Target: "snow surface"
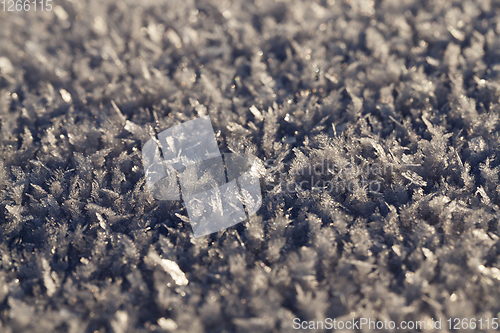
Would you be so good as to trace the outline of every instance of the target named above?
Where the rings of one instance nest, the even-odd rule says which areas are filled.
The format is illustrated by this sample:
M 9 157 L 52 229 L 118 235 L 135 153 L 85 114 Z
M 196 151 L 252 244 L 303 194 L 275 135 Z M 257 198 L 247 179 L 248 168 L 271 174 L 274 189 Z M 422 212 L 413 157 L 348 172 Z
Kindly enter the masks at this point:
M 274 1 L 270 0 L 60 1 L 48 12 L 0 12 L 0 332 L 291 332 L 294 318 L 305 320 L 360 317 L 395 321 L 437 318 L 490 318 L 500 312 L 499 172 L 500 158 L 500 2 L 496 0 L 455 1 L 381 0 Z M 221 152 L 249 153 L 261 159 L 263 205 L 250 220 L 215 234 L 194 240 L 183 202 L 157 202 L 147 190 L 141 159 L 141 148 L 151 136 L 179 123 L 210 114 Z M 380 186 L 370 192 L 359 185 L 366 179 Z M 333 168 L 316 168 L 325 162 Z

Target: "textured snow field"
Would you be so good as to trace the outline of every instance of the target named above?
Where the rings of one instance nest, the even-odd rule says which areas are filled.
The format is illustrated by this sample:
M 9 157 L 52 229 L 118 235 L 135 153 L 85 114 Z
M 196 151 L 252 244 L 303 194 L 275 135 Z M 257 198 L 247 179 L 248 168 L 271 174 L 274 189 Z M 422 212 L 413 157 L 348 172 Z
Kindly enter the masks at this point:
M 401 321 L 438 319 L 463 318 L 491 319 L 500 313 L 499 170 L 500 166 L 500 2 L 491 0 L 461 1 L 434 0 L 208 1 L 61 1 L 54 1 L 52 11 L 0 12 L 0 332 L 221 332 L 294 332 L 293 321 L 360 318 Z M 182 201 L 158 202 L 147 192 L 141 158 L 141 146 L 153 135 L 176 124 L 209 114 L 222 152 L 252 153 L 262 161 L 262 207 L 250 220 L 210 236 L 194 239 Z

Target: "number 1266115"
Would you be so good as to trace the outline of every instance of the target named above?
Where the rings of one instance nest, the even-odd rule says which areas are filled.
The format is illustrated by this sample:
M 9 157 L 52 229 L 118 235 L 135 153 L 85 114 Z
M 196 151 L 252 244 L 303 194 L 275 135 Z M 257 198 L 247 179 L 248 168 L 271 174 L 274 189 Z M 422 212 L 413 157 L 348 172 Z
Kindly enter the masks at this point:
M 52 9 L 52 3 L 51 5 L 52 0 L 2 0 L 0 3 L 0 7 L 5 11 L 12 11 L 10 12 L 17 11 L 17 12 L 24 11 L 51 11 Z

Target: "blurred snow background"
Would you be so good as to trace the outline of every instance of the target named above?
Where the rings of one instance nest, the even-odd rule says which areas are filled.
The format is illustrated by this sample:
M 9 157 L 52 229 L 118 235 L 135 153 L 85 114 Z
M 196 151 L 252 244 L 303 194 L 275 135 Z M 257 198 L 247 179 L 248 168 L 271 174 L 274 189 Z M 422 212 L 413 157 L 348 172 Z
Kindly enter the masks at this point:
M 359 317 L 396 321 L 497 316 L 500 309 L 499 219 L 500 2 L 496 0 L 460 1 L 372 0 L 278 1 L 265 0 L 245 1 L 72 1 L 55 1 L 52 12 L 0 13 L 0 332 L 291 332 L 294 317 L 304 320 Z M 263 206 L 251 220 L 200 240 L 193 240 L 182 202 L 156 202 L 147 191 L 139 150 L 150 136 L 178 123 L 209 114 L 222 151 L 253 154 L 268 165 L 263 180 Z M 390 167 L 391 172 L 379 176 L 380 191 L 374 194 L 361 189 L 333 191 L 312 185 L 297 192 L 287 191 L 308 176 L 296 171 L 322 161 L 357 164 L 376 163 Z M 361 176 L 353 173 L 350 180 L 361 181 Z

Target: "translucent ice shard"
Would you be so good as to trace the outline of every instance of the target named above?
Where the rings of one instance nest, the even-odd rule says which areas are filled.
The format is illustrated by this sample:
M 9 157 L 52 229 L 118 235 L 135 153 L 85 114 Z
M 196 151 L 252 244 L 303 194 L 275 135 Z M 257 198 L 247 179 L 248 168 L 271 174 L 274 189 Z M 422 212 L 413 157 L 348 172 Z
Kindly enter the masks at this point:
M 179 200 L 181 196 L 185 202 L 189 218 L 196 238 L 219 231 L 234 225 L 246 219 L 248 215 L 256 213 L 262 202 L 259 176 L 255 166 L 255 161 L 252 156 L 236 154 L 220 154 L 209 117 L 205 116 L 173 127 L 162 132 L 158 135 L 159 143 L 153 137 L 143 146 L 143 159 L 148 189 L 152 192 L 154 197 L 160 200 Z M 160 152 L 160 145 L 162 150 L 163 158 Z

